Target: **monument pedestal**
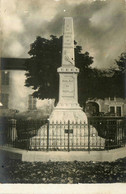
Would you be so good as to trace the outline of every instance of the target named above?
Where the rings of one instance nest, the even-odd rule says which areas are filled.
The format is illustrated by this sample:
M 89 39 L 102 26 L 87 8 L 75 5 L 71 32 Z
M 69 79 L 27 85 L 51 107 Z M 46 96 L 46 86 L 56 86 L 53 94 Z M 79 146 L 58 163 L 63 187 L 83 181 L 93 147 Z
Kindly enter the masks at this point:
M 79 69 L 74 66 L 70 64 L 69 65 L 65 65 L 62 67 L 58 68 L 57 72 L 59 73 L 59 101 L 57 105 L 54 109 L 52 113 L 49 118 L 50 122 L 67 122 L 68 120 L 72 122 L 82 122 L 87 123 L 87 117 L 78 103 L 78 91 L 77 82 L 77 78 L 79 71 Z
M 80 108 L 78 104 L 77 103 L 74 107 L 73 104 L 71 104 L 70 103 L 68 107 L 66 103 L 66 107 L 62 105 L 61 107 L 59 103 L 54 109 L 49 118 L 50 123 L 55 122 L 53 123 L 59 122 L 57 123 L 62 122 L 68 122 L 68 120 L 75 123 L 76 122 L 80 123 L 80 122 L 88 124 L 87 123 L 87 117 L 85 113 L 83 112 L 81 106 Z M 71 105 L 71 107 L 70 106 Z
M 87 117 L 85 113 L 81 110 L 77 109 L 73 109 L 69 110 L 71 109 L 67 110 L 69 109 L 64 110 L 66 109 L 62 110 L 64 109 L 59 110 L 61 109 L 57 110 L 59 109 L 54 109 L 54 110 L 50 116 L 49 120 L 51 124 L 53 121 L 54 123 L 59 122 L 67 122 L 69 119 L 70 121 L 75 123 L 76 122 L 83 122 L 87 123 Z

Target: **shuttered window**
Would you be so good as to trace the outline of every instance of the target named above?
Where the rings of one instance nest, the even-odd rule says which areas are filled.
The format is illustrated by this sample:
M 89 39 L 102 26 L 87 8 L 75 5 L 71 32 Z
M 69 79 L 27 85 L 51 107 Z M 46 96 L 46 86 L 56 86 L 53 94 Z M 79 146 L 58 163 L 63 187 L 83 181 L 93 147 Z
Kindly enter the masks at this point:
M 121 107 L 119 106 L 117 106 L 116 109 L 117 116 L 121 116 Z
M 29 95 L 28 104 L 28 108 L 29 110 L 33 110 L 36 109 L 36 98 L 35 98 L 31 95 Z
M 116 107 L 112 106 L 110 108 L 110 113 L 115 114 L 115 108 Z

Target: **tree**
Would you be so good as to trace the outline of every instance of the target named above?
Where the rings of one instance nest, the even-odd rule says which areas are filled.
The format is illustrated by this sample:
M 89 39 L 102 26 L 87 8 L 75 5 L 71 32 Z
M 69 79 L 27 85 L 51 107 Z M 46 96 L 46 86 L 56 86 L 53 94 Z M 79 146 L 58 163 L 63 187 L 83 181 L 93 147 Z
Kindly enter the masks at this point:
M 118 60 L 115 60 L 118 67 L 118 69 L 121 73 L 125 73 L 124 72 L 126 69 L 126 52 L 123 52 L 119 58 Z
M 115 61 L 117 65 L 117 69 L 113 70 L 114 73 L 112 77 L 112 84 L 111 84 L 113 88 L 112 89 L 113 92 L 116 97 L 126 98 L 124 97 L 126 97 L 125 93 L 126 89 L 125 86 L 126 88 L 126 52 L 123 52 L 120 56 L 118 60 L 115 60 Z
M 38 37 L 37 38 L 34 43 L 31 44 L 31 48 L 29 52 L 29 54 L 31 57 L 30 59 L 26 60 L 27 73 L 26 74 L 27 77 L 26 82 L 26 86 L 32 86 L 33 89 L 36 90 L 33 94 L 34 97 L 37 97 L 41 99 L 46 98 L 58 98 L 58 79 L 57 68 L 60 66 L 61 62 L 61 46 L 62 38 L 56 38 L 55 36 L 51 36 L 51 39 L 49 40 L 44 38 Z
M 62 42 L 62 36 L 58 38 L 55 36 L 51 35 L 49 40 L 44 38 L 38 37 L 36 39 L 31 45 L 30 51 L 28 52 L 31 57 L 32 58 L 27 59 L 25 64 L 26 64 L 27 73 L 26 74 L 27 80 L 26 78 L 26 83 L 25 85 L 29 87 L 32 86 L 32 87 L 35 91 L 32 96 L 42 99 L 47 98 L 54 98 L 58 101 L 59 87 L 59 76 L 57 72 L 57 68 L 61 66 Z M 84 99 L 85 93 L 82 93 L 87 83 L 86 83 L 92 72 L 91 64 L 93 63 L 93 57 L 89 56 L 89 52 L 83 53 L 82 52 L 82 47 L 77 45 L 77 41 L 74 42 L 75 46 L 75 60 L 76 66 L 80 69 L 79 78 L 79 103 L 83 104 L 84 103 Z
M 110 97 L 117 97 L 124 98 L 126 97 L 125 93 L 126 89 L 125 86 L 126 88 L 126 52 L 123 52 L 120 56 L 118 60 L 115 60 L 117 67 L 113 69 L 107 69 L 103 71 L 101 70 L 96 69 L 92 69 L 92 74 L 89 74 L 90 77 L 87 83 L 88 85 L 87 89 L 86 87 L 85 89 L 85 98 L 89 97 L 90 98 L 100 98 L 102 99 Z M 89 88 L 89 91 L 88 89 Z
M 49 40 L 41 37 L 37 37 L 35 41 L 31 45 L 30 51 L 28 52 L 31 57 L 27 59 L 25 64 L 27 70 L 26 77 L 27 77 L 25 85 L 29 87 L 31 86 L 35 91 L 33 92 L 33 96 L 41 99 L 48 98 L 54 98 L 58 102 L 59 88 L 59 76 L 57 72 L 57 68 L 61 66 L 62 50 L 62 36 L 58 37 L 51 35 Z M 78 94 L 79 92 L 78 98 L 80 105 L 83 106 L 88 98 L 100 98 L 104 99 L 106 97 L 124 97 L 124 93 L 125 89 L 124 88 L 126 62 L 126 53 L 122 53 L 120 57 L 116 62 L 118 69 L 112 69 L 104 71 L 90 67 L 93 62 L 93 57 L 89 56 L 88 52 L 82 53 L 82 47 L 78 45 L 76 41 L 74 41 L 75 47 L 75 61 L 76 67 L 80 68 L 80 72 L 78 76 Z
M 115 60 L 117 67 L 118 68 L 110 69 L 109 71 L 111 74 L 111 76 L 109 76 L 108 77 L 109 73 L 106 74 L 106 78 L 104 78 L 105 80 L 104 90 L 106 93 L 106 97 L 114 97 L 114 96 L 116 97 L 125 98 L 125 94 L 126 78 L 125 80 L 126 74 L 126 54 L 125 52 L 121 54 L 118 60 Z M 102 77 L 101 78 L 102 80 Z

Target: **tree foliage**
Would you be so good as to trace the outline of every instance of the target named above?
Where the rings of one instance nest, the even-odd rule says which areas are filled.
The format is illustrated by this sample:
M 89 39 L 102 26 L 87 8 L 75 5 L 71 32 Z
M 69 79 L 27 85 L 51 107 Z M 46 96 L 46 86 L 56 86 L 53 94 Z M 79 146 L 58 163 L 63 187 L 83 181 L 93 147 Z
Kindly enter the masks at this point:
M 26 82 L 26 86 L 32 86 L 34 90 L 37 90 L 33 93 L 34 97 L 37 97 L 41 99 L 46 98 L 56 98 L 57 100 L 58 90 L 58 79 L 57 68 L 60 66 L 61 62 L 61 46 L 62 38 L 56 38 L 55 36 L 51 36 L 51 39 L 49 40 L 44 38 L 38 37 L 37 38 L 34 43 L 31 44 L 31 48 L 29 52 L 29 55 L 32 57 L 26 61 L 27 70 L 26 76 L 27 76 Z
M 41 37 L 37 37 L 35 41 L 31 45 L 30 51 L 29 52 L 30 58 L 26 60 L 26 67 L 27 69 L 26 78 L 27 76 L 25 85 L 29 87 L 31 86 L 35 90 L 33 96 L 41 99 L 48 98 L 55 98 L 58 102 L 59 88 L 59 76 L 57 72 L 57 68 L 61 66 L 62 50 L 62 36 L 58 37 L 51 35 L 49 40 Z M 93 63 L 93 57 L 89 56 L 88 52 L 82 53 L 82 47 L 78 45 L 76 41 L 74 41 L 75 47 L 75 61 L 76 67 L 80 68 L 80 72 L 78 76 L 78 82 L 79 102 L 82 106 L 88 98 L 102 98 L 114 96 L 120 97 L 124 97 L 124 84 L 121 83 L 124 81 L 124 73 L 125 66 L 124 62 L 126 58 L 126 53 L 121 55 L 120 59 L 116 62 L 119 70 L 102 71 L 95 68 L 91 68 L 91 64 Z
M 126 52 L 123 52 L 119 58 L 119 60 L 115 60 L 118 67 L 118 71 L 120 71 L 120 73 L 124 73 L 124 72 L 126 69 Z
M 124 98 L 126 97 L 125 93 L 126 89 L 126 52 L 123 52 L 120 56 L 118 60 L 115 60 L 117 65 L 117 69 L 113 70 L 114 73 L 112 77 L 112 90 L 115 96 L 119 97 Z

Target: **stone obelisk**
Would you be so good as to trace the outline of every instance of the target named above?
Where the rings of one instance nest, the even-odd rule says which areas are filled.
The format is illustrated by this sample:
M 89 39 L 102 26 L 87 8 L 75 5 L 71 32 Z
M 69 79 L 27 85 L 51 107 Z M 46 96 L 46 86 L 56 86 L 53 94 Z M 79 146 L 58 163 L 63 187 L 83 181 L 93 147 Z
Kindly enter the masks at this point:
M 50 122 L 55 122 L 66 121 L 66 123 L 69 119 L 71 122 L 79 122 L 81 121 L 87 123 L 87 117 L 85 113 L 82 110 L 78 103 L 78 89 L 77 78 L 79 71 L 79 69 L 75 67 L 74 47 L 74 37 L 73 22 L 73 18 L 69 17 L 65 17 L 64 20 L 63 42 L 62 45 L 62 62 L 61 67 L 56 70 L 59 74 L 59 101 L 57 105 L 54 109 L 52 113 L 49 118 Z
M 74 40 L 73 23 L 73 19 L 70 17 L 65 17 L 64 20 L 64 31 L 63 35 L 62 56 L 62 63 L 61 67 L 57 69 L 59 76 L 59 101 L 57 105 L 50 116 L 49 128 L 47 128 L 47 125 L 43 125 L 38 131 L 37 136 L 30 138 L 29 145 L 29 149 L 41 149 L 60 150 L 75 150 L 76 148 L 83 149 L 88 149 L 89 144 L 89 134 L 90 136 L 90 148 L 99 149 L 99 146 L 104 148 L 105 144 L 105 139 L 98 137 L 98 133 L 96 129 L 92 126 L 90 126 L 90 135 L 89 132 L 87 122 L 87 116 L 82 110 L 78 103 L 78 95 L 77 78 L 79 71 L 79 69 L 75 67 L 74 52 Z M 46 147 L 47 143 L 49 145 Z

